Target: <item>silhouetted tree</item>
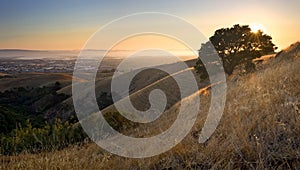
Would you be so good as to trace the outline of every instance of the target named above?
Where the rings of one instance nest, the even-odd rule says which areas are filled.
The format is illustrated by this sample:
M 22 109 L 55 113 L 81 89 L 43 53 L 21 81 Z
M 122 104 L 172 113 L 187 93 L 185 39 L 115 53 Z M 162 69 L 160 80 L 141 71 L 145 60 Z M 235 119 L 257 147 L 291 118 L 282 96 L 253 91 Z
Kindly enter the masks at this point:
M 198 72 L 202 72 L 202 76 L 205 76 L 207 74 L 205 70 L 204 65 L 200 59 L 202 55 L 206 55 L 206 57 L 211 53 L 217 52 L 223 63 L 224 69 L 227 74 L 232 74 L 235 67 L 240 64 L 245 64 L 249 67 L 253 67 L 250 65 L 253 65 L 252 60 L 266 54 L 274 53 L 277 48 L 272 42 L 272 37 L 265 34 L 260 30 L 256 32 L 252 32 L 248 25 L 241 26 L 239 25 L 235 25 L 230 28 L 223 28 L 216 30 L 213 36 L 209 38 L 210 41 L 201 45 L 199 52 L 199 58 L 195 67 Z

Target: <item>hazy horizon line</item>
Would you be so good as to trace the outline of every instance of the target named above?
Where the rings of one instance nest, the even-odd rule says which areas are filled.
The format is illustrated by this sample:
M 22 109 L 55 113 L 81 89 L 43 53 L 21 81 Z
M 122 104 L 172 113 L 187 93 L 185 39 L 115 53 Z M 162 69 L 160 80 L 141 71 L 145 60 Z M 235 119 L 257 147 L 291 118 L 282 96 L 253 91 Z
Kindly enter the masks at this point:
M 54 50 L 56 49 L 51 50 L 39 49 L 27 49 L 19 48 L 21 49 L 15 48 L 0 48 L 0 51 L 20 51 L 37 52 L 43 52 L 60 51 L 82 51 L 82 49 L 62 49 Z M 100 49 L 85 49 L 85 51 L 108 51 L 108 50 Z M 166 49 L 169 50 L 176 51 L 180 51 L 191 50 L 189 49 Z M 134 50 L 118 49 L 116 50 L 109 50 L 110 51 L 136 51 Z M 200 49 L 191 49 L 197 51 Z M 147 50 L 149 49 L 144 49 Z

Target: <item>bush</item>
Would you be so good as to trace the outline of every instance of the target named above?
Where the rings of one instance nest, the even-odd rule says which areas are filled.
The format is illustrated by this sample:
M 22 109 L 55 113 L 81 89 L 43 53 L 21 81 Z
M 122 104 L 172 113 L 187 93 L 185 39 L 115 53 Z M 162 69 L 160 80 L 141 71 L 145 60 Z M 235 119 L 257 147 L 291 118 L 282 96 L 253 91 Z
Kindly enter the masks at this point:
M 69 124 L 69 122 L 62 123 L 58 118 L 53 125 L 46 124 L 43 128 L 33 128 L 29 120 L 28 119 L 24 128 L 19 124 L 17 128 L 7 135 L 1 134 L 0 139 L 0 145 L 1 154 L 7 155 L 16 154 L 26 151 L 27 152 L 33 152 L 33 153 L 47 150 L 60 149 L 68 146 L 73 144 L 77 144 L 83 141 L 87 138 L 86 134 L 82 130 L 81 126 L 77 126 L 77 124 Z

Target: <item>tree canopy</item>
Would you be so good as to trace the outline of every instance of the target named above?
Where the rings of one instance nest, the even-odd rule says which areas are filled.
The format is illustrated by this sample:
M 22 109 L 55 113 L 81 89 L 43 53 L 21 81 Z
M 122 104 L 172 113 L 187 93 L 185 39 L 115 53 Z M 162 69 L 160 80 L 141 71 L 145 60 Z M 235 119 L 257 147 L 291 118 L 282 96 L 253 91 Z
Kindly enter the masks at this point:
M 201 45 L 199 52 L 199 58 L 195 67 L 198 72 L 202 72 L 205 70 L 204 65 L 201 60 L 201 55 L 206 55 L 217 52 L 223 63 L 224 70 L 227 74 L 231 74 L 236 66 L 240 64 L 253 64 L 252 60 L 266 54 L 274 53 L 277 48 L 272 42 L 272 37 L 263 33 L 260 29 L 256 32 L 252 32 L 249 26 L 247 25 L 242 26 L 238 25 L 234 25 L 233 27 L 229 28 L 222 28 L 215 31 L 214 35 L 209 38 L 209 41 Z

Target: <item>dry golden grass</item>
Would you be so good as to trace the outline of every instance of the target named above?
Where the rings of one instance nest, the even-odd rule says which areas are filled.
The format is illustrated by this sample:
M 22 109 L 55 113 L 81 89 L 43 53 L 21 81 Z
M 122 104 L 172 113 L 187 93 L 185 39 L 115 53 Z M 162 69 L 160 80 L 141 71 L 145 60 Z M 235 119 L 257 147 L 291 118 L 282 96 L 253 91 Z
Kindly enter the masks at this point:
M 210 94 L 209 90 L 202 92 L 201 103 L 202 109 L 198 116 L 197 121 L 192 130 L 184 140 L 168 152 L 150 158 L 140 159 L 132 159 L 120 157 L 109 153 L 99 148 L 96 144 L 88 143 L 81 146 L 75 146 L 58 151 L 46 152 L 35 154 L 23 154 L 16 156 L 1 156 L 1 169 L 166 169 L 170 168 L 177 169 L 298 169 L 300 165 L 300 75 L 300 60 L 299 56 L 284 59 L 281 57 L 289 57 L 284 55 L 277 58 L 273 58 L 262 69 L 233 81 L 228 82 L 227 97 L 225 109 L 220 123 L 216 131 L 206 143 L 202 144 L 198 143 L 198 136 L 205 120 L 207 111 L 210 105 Z M 163 129 L 172 123 L 172 117 L 163 117 L 160 122 L 152 126 L 153 129 Z M 166 112 L 175 113 L 178 111 L 178 102 Z M 141 133 L 137 136 L 144 136 L 143 128 L 142 128 L 138 131 L 133 131 L 129 133 Z
M 72 74 L 68 73 L 14 73 L 16 74 L 11 74 L 12 77 L 6 78 L 1 79 L 0 84 L 0 91 L 2 92 L 6 90 L 11 90 L 12 88 L 23 87 L 38 87 L 45 86 L 59 82 L 64 86 L 70 84 L 72 80 Z

